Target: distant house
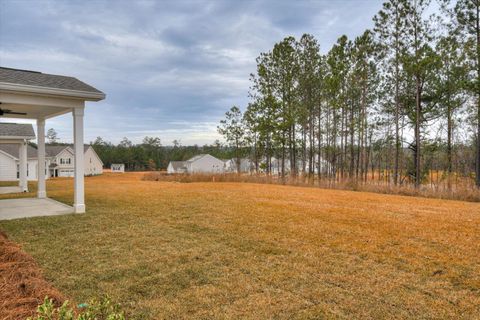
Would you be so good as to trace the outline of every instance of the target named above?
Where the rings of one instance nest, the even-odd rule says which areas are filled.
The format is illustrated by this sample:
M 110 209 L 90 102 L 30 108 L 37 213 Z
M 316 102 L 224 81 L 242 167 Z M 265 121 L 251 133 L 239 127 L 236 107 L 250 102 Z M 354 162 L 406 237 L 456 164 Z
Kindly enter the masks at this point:
M 171 161 L 167 168 L 167 173 L 221 173 L 225 172 L 225 163 L 221 160 L 214 157 L 208 154 L 200 154 L 186 161 Z
M 124 173 L 125 171 L 125 164 L 111 164 L 111 172 L 116 173 Z
M 255 164 L 250 159 L 246 158 L 241 158 L 240 161 L 240 173 L 250 173 L 254 171 L 255 169 Z M 233 158 L 234 159 L 229 159 L 224 161 L 225 163 L 225 171 L 235 173 L 233 172 L 238 172 L 237 167 L 237 159 Z
M 48 177 L 74 177 L 74 154 L 73 147 L 69 145 L 65 146 L 65 145 L 54 146 L 46 145 L 46 158 L 51 161 L 48 165 L 49 171 Z M 103 163 L 91 145 L 84 145 L 84 160 L 85 158 L 84 168 L 85 176 L 98 175 L 103 173 Z
M 57 145 L 59 146 L 45 145 L 46 159 L 45 157 L 46 178 L 55 177 L 74 177 L 74 154 L 73 147 L 69 145 Z M 17 145 L 13 144 L 0 144 L 0 171 L 0 181 L 14 181 L 19 179 L 19 149 Z M 84 170 L 86 176 L 103 174 L 103 163 L 91 145 L 84 145 Z M 37 180 L 37 170 L 38 166 L 37 151 L 34 147 L 27 145 L 27 180 Z
M 167 172 L 168 174 L 181 173 L 186 173 L 187 171 L 186 165 L 186 161 L 170 161 L 168 166 L 167 168 Z
M 315 155 L 314 165 L 313 172 L 318 175 L 319 170 L 324 174 L 330 172 L 331 168 L 331 164 L 326 160 L 322 157 L 318 161 L 318 155 Z M 280 158 L 271 157 L 271 174 L 281 174 L 282 170 L 282 159 Z M 284 168 L 286 174 L 290 173 L 291 163 L 287 157 L 284 161 Z M 299 173 L 303 172 L 303 160 L 297 160 L 296 167 Z M 309 171 L 308 161 L 305 165 L 305 170 L 307 174 Z M 263 159 L 263 167 L 267 168 L 266 167 L 266 161 L 267 160 Z

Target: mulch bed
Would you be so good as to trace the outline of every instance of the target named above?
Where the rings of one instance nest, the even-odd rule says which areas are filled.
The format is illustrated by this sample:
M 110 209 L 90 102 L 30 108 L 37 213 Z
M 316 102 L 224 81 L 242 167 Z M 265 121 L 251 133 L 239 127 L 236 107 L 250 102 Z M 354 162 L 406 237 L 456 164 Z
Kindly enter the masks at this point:
M 5 320 L 10 320 L 25 319 L 30 316 L 34 315 L 38 305 L 41 304 L 46 296 L 50 297 L 56 305 L 60 305 L 67 299 L 63 295 L 48 282 L 43 278 L 41 270 L 32 257 L 21 250 L 20 246 L 9 240 L 5 234 L 0 231 L 0 319 Z

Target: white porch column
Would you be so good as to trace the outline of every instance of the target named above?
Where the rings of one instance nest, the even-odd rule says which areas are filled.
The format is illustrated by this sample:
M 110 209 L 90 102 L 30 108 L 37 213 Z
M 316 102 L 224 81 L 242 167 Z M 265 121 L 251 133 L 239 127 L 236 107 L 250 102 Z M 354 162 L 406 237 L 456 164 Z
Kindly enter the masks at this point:
M 37 128 L 38 148 L 37 150 L 38 168 L 37 172 L 38 176 L 38 192 L 37 194 L 38 198 L 47 198 L 46 192 L 45 171 L 45 121 L 44 119 L 37 119 Z
M 27 170 L 27 145 L 26 141 L 24 141 L 20 144 L 19 151 L 19 188 L 20 186 L 22 192 L 28 192 Z
M 73 112 L 74 138 L 74 182 L 74 209 L 75 213 L 84 213 L 86 208 L 84 198 L 84 133 L 83 126 L 84 112 L 84 108 L 74 108 L 72 114 Z

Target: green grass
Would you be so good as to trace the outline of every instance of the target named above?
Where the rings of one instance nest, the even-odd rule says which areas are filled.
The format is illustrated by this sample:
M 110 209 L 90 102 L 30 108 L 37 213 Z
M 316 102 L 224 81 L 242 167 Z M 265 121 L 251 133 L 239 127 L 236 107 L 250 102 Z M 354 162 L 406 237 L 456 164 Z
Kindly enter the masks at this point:
M 50 281 L 65 294 L 79 303 L 106 293 L 139 318 L 162 319 L 232 319 L 243 318 L 254 319 L 390 318 L 410 319 L 457 318 L 472 319 L 480 315 L 480 205 L 473 203 L 282 186 L 232 183 L 182 183 L 140 181 L 140 176 L 134 174 L 112 175 L 87 178 L 87 214 L 37 218 L 0 222 L 0 228 L 37 260 Z M 72 197 L 72 179 L 48 181 L 48 192 L 51 197 L 70 204 Z

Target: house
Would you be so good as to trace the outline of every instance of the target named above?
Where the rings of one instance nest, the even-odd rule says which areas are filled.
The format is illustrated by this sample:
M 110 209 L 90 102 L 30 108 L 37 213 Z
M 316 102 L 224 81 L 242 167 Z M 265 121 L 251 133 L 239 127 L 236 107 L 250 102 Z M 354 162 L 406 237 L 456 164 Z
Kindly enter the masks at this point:
M 251 173 L 256 170 L 255 169 L 255 164 L 250 159 L 246 158 L 241 158 L 240 161 L 240 173 Z M 223 161 L 225 162 L 225 171 L 234 173 L 238 172 L 237 169 L 237 159 L 234 158 Z
M 208 154 L 200 154 L 186 161 L 186 167 L 188 173 L 223 173 L 225 165 L 223 161 L 212 156 Z
M 48 74 L 36 71 L 0 67 L 0 117 L 35 120 L 37 125 L 38 159 L 38 169 L 37 199 L 23 199 L 11 202 L 8 211 L 3 210 L 3 214 L 13 214 L 20 217 L 23 213 L 27 201 L 31 208 L 39 208 L 35 211 L 37 215 L 45 214 L 52 210 L 52 203 L 47 197 L 45 167 L 46 158 L 45 133 L 45 121 L 64 114 L 72 114 L 72 119 L 74 160 L 74 185 L 73 206 L 68 210 L 77 213 L 84 213 L 86 209 L 85 200 L 84 177 L 85 172 L 84 165 L 84 112 L 87 104 L 105 99 L 105 94 L 99 90 L 71 76 Z M 26 177 L 27 144 L 25 138 L 20 146 L 20 181 L 25 183 Z M 19 139 L 4 139 L 0 135 L 0 141 L 4 143 L 18 143 Z M 3 207 L 0 203 L 0 214 Z
M 318 174 L 319 170 L 322 174 L 326 174 L 330 172 L 331 168 L 330 162 L 326 160 L 322 157 L 319 157 L 319 155 L 315 155 L 314 162 L 314 166 L 313 170 L 314 174 Z M 282 170 L 282 159 L 280 158 L 271 157 L 270 161 L 271 165 L 270 170 L 271 174 L 277 175 L 281 174 Z M 289 158 L 284 158 L 284 169 L 286 174 L 290 173 L 291 163 Z M 303 173 L 303 161 L 300 159 L 296 161 L 296 167 L 299 173 Z M 305 165 L 305 173 L 309 173 L 309 166 L 308 161 Z M 262 167 L 266 168 L 266 159 L 262 159 Z M 264 168 L 263 171 L 267 171 Z
M 59 146 L 45 145 L 45 171 L 46 179 L 53 177 L 74 177 L 74 153 L 72 145 L 57 145 Z M 20 179 L 19 161 L 19 148 L 14 144 L 0 144 L 0 181 L 14 181 Z M 103 174 L 103 163 L 91 145 L 84 145 L 84 174 L 87 176 Z M 29 145 L 27 147 L 27 180 L 37 180 L 38 176 L 37 172 L 38 166 L 37 149 Z
M 74 153 L 73 146 L 69 145 L 46 145 L 46 157 L 47 161 L 50 160 L 48 164 L 48 177 L 74 177 Z M 103 173 L 103 163 L 91 145 L 84 145 L 84 175 L 86 176 L 99 175 Z
M 167 172 L 168 174 L 181 173 L 185 173 L 187 172 L 186 163 L 188 161 L 170 161 L 168 166 L 167 168 Z
M 195 156 L 186 161 L 171 161 L 167 168 L 167 173 L 187 173 L 191 174 L 196 173 L 221 173 L 225 172 L 225 163 L 221 160 L 214 157 L 208 154 L 202 154 Z
M 116 173 L 124 173 L 125 171 L 125 164 L 111 164 L 111 172 Z

